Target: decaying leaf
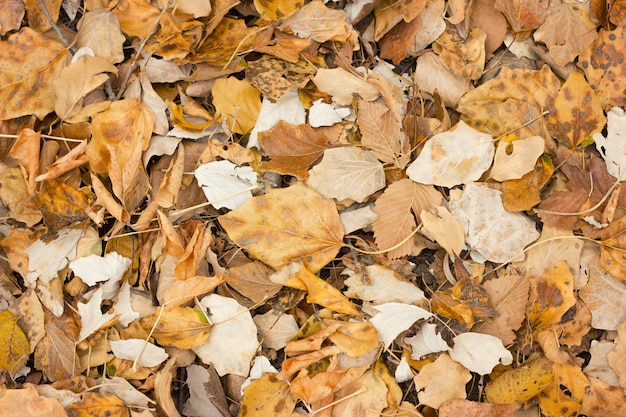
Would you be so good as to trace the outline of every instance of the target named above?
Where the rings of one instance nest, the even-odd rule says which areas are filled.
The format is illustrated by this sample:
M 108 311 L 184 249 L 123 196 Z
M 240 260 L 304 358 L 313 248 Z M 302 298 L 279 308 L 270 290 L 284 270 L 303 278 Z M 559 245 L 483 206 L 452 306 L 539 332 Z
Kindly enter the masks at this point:
M 456 398 L 466 398 L 465 385 L 471 378 L 471 374 L 467 369 L 444 353 L 439 356 L 435 361 L 424 366 L 417 376 L 414 379 L 415 386 L 420 402 L 434 408 L 438 408 L 447 401 Z
M 29 351 L 29 342 L 21 328 L 17 325 L 18 317 L 9 311 L 4 311 L 0 312 L 0 345 L 2 348 L 2 354 L 0 354 L 0 368 L 14 375 L 25 365 Z

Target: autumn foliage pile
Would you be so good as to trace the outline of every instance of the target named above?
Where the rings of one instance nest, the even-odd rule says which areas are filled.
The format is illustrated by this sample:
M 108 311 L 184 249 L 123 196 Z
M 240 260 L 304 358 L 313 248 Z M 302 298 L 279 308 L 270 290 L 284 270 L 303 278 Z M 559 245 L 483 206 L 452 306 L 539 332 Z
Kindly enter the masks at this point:
M 626 177 L 626 1 L 466 0 L 253 0 L 0 0 L 0 410 L 9 415 L 52 416 L 214 417 L 371 416 L 626 416 L 626 195 L 620 188 Z

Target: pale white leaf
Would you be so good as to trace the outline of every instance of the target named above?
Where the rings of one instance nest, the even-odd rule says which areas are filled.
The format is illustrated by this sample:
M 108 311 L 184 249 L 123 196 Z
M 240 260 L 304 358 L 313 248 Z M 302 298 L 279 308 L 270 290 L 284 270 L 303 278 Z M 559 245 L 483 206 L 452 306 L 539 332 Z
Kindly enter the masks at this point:
M 110 252 L 103 257 L 92 254 L 88 256 L 76 259 L 69 264 L 75 275 L 79 277 L 83 282 L 89 286 L 95 285 L 99 282 L 111 280 L 119 281 L 130 265 L 132 260 L 122 256 L 116 252 Z
M 258 329 L 259 337 L 261 338 L 263 347 L 270 348 L 276 350 L 284 348 L 291 339 L 297 334 L 299 327 L 296 321 L 292 315 L 276 312 L 275 310 L 271 310 L 266 313 L 254 315 L 253 319 Z
M 134 407 L 148 407 L 149 404 L 154 404 L 155 402 L 147 396 L 138 390 L 124 378 L 116 376 L 110 378 L 100 378 L 97 380 L 99 385 L 99 391 L 112 394 L 122 399 L 127 406 Z
M 367 205 L 353 210 L 345 210 L 340 213 L 340 219 L 344 227 L 344 234 L 349 234 L 357 230 L 365 228 L 371 225 L 378 217 L 372 208 L 372 204 L 371 203 Z
M 593 137 L 596 147 L 606 163 L 608 172 L 620 181 L 626 180 L 626 114 L 624 110 L 614 106 L 607 114 L 607 136 L 605 137 L 600 133 L 595 133 Z
M 320 68 L 312 80 L 319 90 L 332 96 L 334 102 L 343 106 L 351 105 L 356 95 L 367 101 L 372 101 L 377 99 L 380 95 L 379 91 L 371 84 L 359 77 L 339 67 L 331 69 Z
M 67 266 L 69 261 L 73 260 L 76 255 L 76 246 L 83 233 L 82 229 L 61 229 L 54 240 L 47 240 L 45 241 L 40 238 L 23 251 L 29 256 L 28 273 L 24 278 L 25 284 L 29 287 L 34 287 L 38 278 L 42 284 L 46 285 L 55 277 L 59 271 Z
M 258 185 L 257 175 L 251 167 L 247 166 L 240 167 L 227 160 L 220 160 L 207 163 L 199 166 L 196 170 L 194 175 L 205 194 L 207 199 L 216 209 L 225 208 L 233 210 L 244 204 L 248 199 L 252 197 L 251 187 Z
M 314 101 L 309 110 L 309 123 L 311 127 L 315 128 L 323 126 L 332 126 L 332 125 L 340 122 L 352 114 L 350 107 L 336 106 L 338 105 L 324 103 L 322 99 Z
M 150 144 L 148 148 L 143 154 L 142 161 L 145 169 L 153 156 L 169 155 L 173 155 L 182 139 L 178 137 L 171 136 L 153 135 L 150 141 Z
M 535 136 L 525 139 L 519 139 L 509 143 L 508 142 L 500 141 L 495 153 L 493 166 L 489 175 L 495 180 L 500 181 L 519 179 L 527 173 L 534 169 L 537 159 L 544 153 L 545 141 L 541 136 Z
M 115 357 L 122 359 L 133 361 L 137 360 L 137 365 L 145 367 L 152 367 L 160 364 L 166 360 L 169 356 L 164 349 L 142 339 L 132 338 L 133 339 L 115 340 L 111 340 L 110 343 L 112 351 Z
M 279 120 L 286 122 L 293 125 L 297 125 L 304 124 L 306 120 L 306 111 L 298 93 L 297 89 L 291 89 L 280 98 L 276 103 L 272 103 L 269 99 L 265 98 L 263 100 L 256 123 L 250 134 L 247 145 L 248 148 L 255 147 L 259 147 L 258 137 L 258 133 L 269 130 L 276 125 Z
M 379 264 L 374 264 L 366 267 L 367 278 L 365 283 L 360 274 L 356 274 L 344 281 L 349 290 L 343 292 L 347 297 L 360 299 L 364 301 L 370 301 L 376 304 L 381 304 L 393 302 L 412 304 L 418 303 L 426 300 L 423 291 L 397 273 Z
M 476 130 L 461 121 L 453 130 L 437 134 L 427 141 L 422 151 L 418 157 L 407 169 L 407 174 L 411 180 L 424 184 L 432 184 L 440 186 L 451 187 L 477 180 L 491 165 L 494 153 L 494 147 L 491 135 Z
M 415 360 L 419 360 L 424 356 L 429 354 L 448 350 L 449 348 L 448 344 L 443 339 L 440 334 L 436 333 L 436 324 L 424 323 L 415 335 L 404 339 L 405 342 L 411 346 L 411 359 Z
M 80 342 L 104 326 L 117 316 L 109 311 L 105 314 L 101 313 L 102 293 L 103 293 L 102 288 L 99 288 L 93 292 L 90 299 L 87 303 L 78 302 L 77 305 L 78 312 L 81 320 L 81 328 L 78 341 Z
M 490 335 L 470 332 L 460 334 L 453 339 L 454 347 L 448 351 L 451 358 L 460 363 L 466 368 L 481 375 L 488 375 L 498 363 L 505 365 L 510 365 L 513 360 L 511 352 L 504 347 L 500 339 Z
M 417 56 L 429 45 L 436 41 L 446 28 L 445 16 L 447 3 L 443 0 L 431 0 L 426 3 L 426 7 L 417 18 L 424 22 L 420 30 L 415 34 L 413 42 L 407 46 L 406 50 L 407 56 Z
M 152 112 L 154 116 L 153 129 L 153 134 L 158 135 L 166 135 L 169 129 L 169 123 L 166 111 L 168 108 L 164 100 L 156 92 L 153 87 L 145 72 L 142 71 L 140 76 L 141 90 L 141 100 Z
M 418 320 L 430 318 L 432 314 L 426 310 L 416 306 L 407 304 L 393 302 L 372 307 L 380 312 L 370 319 L 370 323 L 375 327 L 378 333 L 378 337 L 383 343 L 386 348 L 390 346 L 394 339 L 402 332 L 410 328 Z
M 256 356 L 253 361 L 249 376 L 245 379 L 241 385 L 241 392 L 242 396 L 245 388 L 250 384 L 252 380 L 261 378 L 265 373 L 278 373 L 278 371 L 270 362 L 265 356 Z
M 121 288 L 118 293 L 117 300 L 113 307 L 113 311 L 117 314 L 119 314 L 119 321 L 123 326 L 127 326 L 136 319 L 140 317 L 140 313 L 133 310 L 131 302 L 130 286 L 128 282 L 124 282 Z
M 341 201 L 347 199 L 362 202 L 372 194 L 385 186 L 385 175 L 383 166 L 371 151 L 351 146 L 347 147 L 325 149 L 322 161 L 310 170 L 307 185 L 329 199 L 333 198 Z
M 220 376 L 227 374 L 233 374 L 245 377 L 248 375 L 251 361 L 259 347 L 259 343 L 257 339 L 257 329 L 248 309 L 242 306 L 233 299 L 220 296 L 216 294 L 212 294 L 203 298 L 200 303 L 207 311 L 210 322 L 213 323 L 209 337 L 206 343 L 193 349 L 200 359 L 206 364 L 212 364 Z
M 540 236 L 535 227 L 535 223 L 528 217 L 520 213 L 511 213 L 506 211 L 503 205 L 500 191 L 492 189 L 486 186 L 470 183 L 465 188 L 460 199 L 451 201 L 451 212 L 464 229 L 467 243 L 471 249 L 470 255 L 474 261 L 479 262 L 490 261 L 500 263 L 524 260 L 523 248 L 535 240 Z
M 408 363 L 405 354 L 401 358 L 400 362 L 396 368 L 394 376 L 397 383 L 402 383 L 411 380 L 414 376 L 412 369 Z

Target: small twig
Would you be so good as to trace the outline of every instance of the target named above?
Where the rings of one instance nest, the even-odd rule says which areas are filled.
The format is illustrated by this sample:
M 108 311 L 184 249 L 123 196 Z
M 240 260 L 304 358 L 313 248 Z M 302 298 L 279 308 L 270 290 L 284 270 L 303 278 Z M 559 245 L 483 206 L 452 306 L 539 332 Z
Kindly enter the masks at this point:
M 70 46 L 72 44 L 65 36 L 51 15 L 46 6 L 44 0 L 37 0 L 39 5 L 51 26 L 59 38 L 60 41 L 67 47 L 71 49 Z

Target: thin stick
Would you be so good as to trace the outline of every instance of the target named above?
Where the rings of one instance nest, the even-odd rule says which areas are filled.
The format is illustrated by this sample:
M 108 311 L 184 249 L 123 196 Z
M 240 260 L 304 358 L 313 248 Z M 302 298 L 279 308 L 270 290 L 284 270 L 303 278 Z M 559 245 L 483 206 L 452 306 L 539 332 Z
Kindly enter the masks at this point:
M 53 140 L 59 140 L 69 142 L 81 143 L 87 140 L 65 138 L 61 137 L 54 136 L 42 134 L 40 136 L 43 138 Z M 0 138 L 4 138 L 17 139 L 19 135 L 11 134 L 0 134 Z
M 44 0 L 37 0 L 40 7 L 43 13 L 47 19 L 53 29 L 59 38 L 59 39 L 66 47 L 70 47 L 71 43 L 65 36 L 53 18 L 48 10 Z
M 616 181 L 609 189 L 598 203 L 592 207 L 586 210 L 577 212 L 559 212 L 547 210 L 537 209 L 533 210 L 537 213 L 543 213 L 547 214 L 564 216 L 575 215 L 581 215 L 589 213 L 594 211 L 600 207 L 609 197 L 614 190 L 621 181 Z

